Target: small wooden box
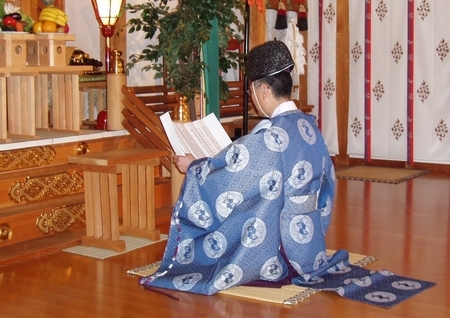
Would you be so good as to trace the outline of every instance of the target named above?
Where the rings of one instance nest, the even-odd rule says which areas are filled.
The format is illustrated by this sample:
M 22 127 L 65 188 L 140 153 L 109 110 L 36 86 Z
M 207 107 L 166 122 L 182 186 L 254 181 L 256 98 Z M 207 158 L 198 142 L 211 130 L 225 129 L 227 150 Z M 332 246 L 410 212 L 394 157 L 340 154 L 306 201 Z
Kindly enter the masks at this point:
M 27 65 L 30 66 L 40 66 L 40 42 L 37 40 L 27 40 L 27 57 L 26 55 L 27 61 Z
M 66 41 L 71 41 L 75 40 L 75 35 L 59 34 L 50 34 L 43 33 L 35 35 L 38 41 L 38 50 L 39 66 L 64 66 L 68 65 L 68 61 L 66 57 Z
M 41 33 L 36 35 L 39 42 L 39 66 L 65 66 L 69 63 L 66 59 L 66 40 L 70 37 L 66 34 L 49 34 Z
M 0 34 L 0 67 L 21 67 L 26 66 L 27 59 L 26 52 L 27 54 L 26 43 L 27 39 L 30 39 L 34 35 L 27 33 L 14 32 L 8 33 L 4 32 Z

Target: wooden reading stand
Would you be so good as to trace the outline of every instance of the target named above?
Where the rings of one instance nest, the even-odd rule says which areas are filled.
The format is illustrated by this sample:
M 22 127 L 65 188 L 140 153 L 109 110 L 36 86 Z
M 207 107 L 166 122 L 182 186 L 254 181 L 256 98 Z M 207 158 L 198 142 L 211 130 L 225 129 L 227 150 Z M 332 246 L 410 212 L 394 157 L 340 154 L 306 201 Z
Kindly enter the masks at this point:
M 88 154 L 68 157 L 68 162 L 76 164 L 83 172 L 85 188 L 86 224 L 86 236 L 82 236 L 82 245 L 109 249 L 119 252 L 126 251 L 125 241 L 120 239 L 120 233 L 143 237 L 158 241 L 160 237 L 160 231 L 155 228 L 154 189 L 154 167 L 159 165 L 159 158 L 169 155 L 168 150 L 138 148 L 115 150 L 105 152 Z M 119 226 L 119 216 L 117 174 L 122 174 L 123 225 Z

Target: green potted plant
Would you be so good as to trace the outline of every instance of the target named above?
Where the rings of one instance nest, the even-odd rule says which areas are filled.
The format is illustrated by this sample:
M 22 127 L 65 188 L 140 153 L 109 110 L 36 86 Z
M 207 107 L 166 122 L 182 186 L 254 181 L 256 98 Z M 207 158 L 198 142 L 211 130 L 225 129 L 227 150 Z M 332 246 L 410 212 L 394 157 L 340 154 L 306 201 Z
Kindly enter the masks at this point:
M 228 40 L 233 39 L 241 40 L 240 34 L 244 29 L 242 18 L 245 18 L 245 0 L 179 0 L 175 9 L 168 4 L 168 0 L 162 0 L 158 2 L 148 1 L 141 4 L 126 4 L 126 10 L 131 13 L 139 13 L 139 17 L 130 19 L 127 23 L 129 33 L 141 31 L 146 33 L 145 38 L 150 40 L 156 37 L 158 44 L 148 44 L 141 52 L 130 55 L 127 65 L 127 70 L 133 67 L 139 62 L 145 62 L 142 70 L 155 70 L 155 78 L 163 78 L 168 87 L 173 89 L 191 100 L 197 95 L 201 93 L 201 85 L 200 81 L 202 74 L 209 66 L 205 60 L 201 58 L 201 52 L 203 45 L 209 41 L 215 27 L 218 38 L 219 54 L 218 64 L 220 72 L 226 72 L 232 68 L 236 69 L 243 64 L 244 55 L 234 51 L 226 51 Z M 220 86 L 220 99 L 227 100 L 229 92 L 226 82 L 218 74 Z M 238 16 L 240 11 L 242 19 Z

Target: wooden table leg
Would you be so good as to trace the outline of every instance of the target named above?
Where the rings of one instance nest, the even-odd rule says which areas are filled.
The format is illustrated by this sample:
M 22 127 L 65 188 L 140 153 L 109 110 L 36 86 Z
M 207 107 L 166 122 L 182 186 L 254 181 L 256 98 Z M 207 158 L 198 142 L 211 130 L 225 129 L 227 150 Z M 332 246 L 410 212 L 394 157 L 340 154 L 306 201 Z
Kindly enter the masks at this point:
M 118 252 L 122 252 L 126 250 L 126 246 L 125 241 L 120 239 L 119 226 L 117 182 L 117 178 L 116 174 L 84 171 L 85 185 L 86 223 L 86 231 L 87 235 L 82 237 L 82 245 L 110 249 Z
M 159 158 L 145 160 L 122 165 L 123 224 L 120 227 L 120 233 L 156 240 L 160 240 L 160 231 L 155 228 L 155 210 L 154 203 L 155 197 L 154 190 L 154 167 L 159 165 Z

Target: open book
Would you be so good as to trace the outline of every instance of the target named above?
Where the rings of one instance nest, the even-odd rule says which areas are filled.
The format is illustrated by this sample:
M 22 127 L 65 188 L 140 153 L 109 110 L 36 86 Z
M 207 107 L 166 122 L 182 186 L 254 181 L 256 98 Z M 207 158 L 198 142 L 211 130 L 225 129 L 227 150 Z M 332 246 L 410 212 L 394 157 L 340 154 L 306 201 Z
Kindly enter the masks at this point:
M 201 119 L 191 122 L 173 122 L 168 111 L 159 117 L 161 121 L 173 150 L 176 155 L 184 155 L 190 152 L 195 158 L 210 157 L 215 155 L 225 147 L 231 143 L 231 140 L 214 113 L 212 113 Z

